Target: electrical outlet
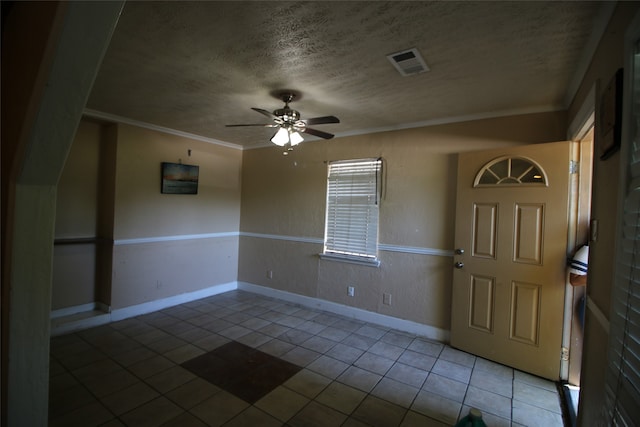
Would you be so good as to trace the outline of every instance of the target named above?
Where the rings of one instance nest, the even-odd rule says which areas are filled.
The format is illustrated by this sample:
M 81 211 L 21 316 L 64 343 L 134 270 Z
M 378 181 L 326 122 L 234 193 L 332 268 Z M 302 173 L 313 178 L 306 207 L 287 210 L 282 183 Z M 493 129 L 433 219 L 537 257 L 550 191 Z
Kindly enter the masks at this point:
M 268 279 L 273 279 L 273 271 L 271 270 L 267 270 L 266 275 Z
M 388 305 L 390 306 L 391 304 L 392 298 L 391 294 L 385 293 L 383 293 L 383 304 Z
M 355 288 L 353 286 L 349 286 L 348 289 L 348 296 L 353 297 L 354 297 L 355 292 Z

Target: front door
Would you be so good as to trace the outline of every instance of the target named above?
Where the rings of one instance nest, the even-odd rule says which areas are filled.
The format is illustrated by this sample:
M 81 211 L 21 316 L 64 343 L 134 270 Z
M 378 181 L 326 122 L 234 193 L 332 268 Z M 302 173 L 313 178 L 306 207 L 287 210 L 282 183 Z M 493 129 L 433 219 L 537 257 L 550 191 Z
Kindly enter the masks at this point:
M 455 247 L 452 301 L 451 345 L 465 351 L 549 379 L 558 380 L 560 368 L 566 268 L 570 142 L 558 142 L 460 154 L 458 164 Z

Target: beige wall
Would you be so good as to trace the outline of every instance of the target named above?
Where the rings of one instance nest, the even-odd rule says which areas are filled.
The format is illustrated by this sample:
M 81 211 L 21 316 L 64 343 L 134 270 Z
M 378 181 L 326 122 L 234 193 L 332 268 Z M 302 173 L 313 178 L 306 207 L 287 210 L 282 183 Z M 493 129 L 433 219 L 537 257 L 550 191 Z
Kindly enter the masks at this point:
M 60 238 L 97 238 L 97 243 L 57 245 L 54 259 L 54 309 L 101 301 L 119 309 L 235 281 L 237 276 L 242 151 L 191 139 L 126 125 L 100 124 L 84 121 L 78 131 L 59 186 L 58 213 L 56 225 Z M 173 195 L 160 193 L 161 165 L 162 161 L 199 165 L 198 195 Z
M 303 143 L 287 156 L 283 156 L 281 149 L 273 147 L 244 151 L 241 226 L 239 281 L 250 283 L 351 306 L 447 330 L 450 324 L 451 257 L 447 253 L 453 250 L 457 152 L 561 140 L 566 130 L 565 113 L 545 113 L 468 122 Z M 318 259 L 323 247 L 327 160 L 382 157 L 385 162 L 385 186 L 380 211 L 380 268 Z M 391 305 L 383 305 L 383 293 L 391 294 Z M 355 286 L 355 297 L 347 297 L 347 286 Z M 268 278 L 267 271 L 273 271 L 273 278 Z
M 235 281 L 237 272 L 239 216 L 240 212 L 240 185 L 242 154 L 239 150 L 127 125 L 119 125 L 115 183 L 115 196 L 113 266 L 111 290 L 112 294 L 111 304 L 114 309 L 126 307 Z M 162 194 L 160 190 L 161 162 L 180 162 L 199 166 L 198 195 Z
M 587 292 L 592 308 L 602 313 L 607 320 L 609 319 L 611 299 L 611 286 L 613 281 L 616 226 L 618 214 L 616 209 L 620 190 L 619 173 L 622 162 L 627 162 L 617 153 L 605 161 L 599 159 L 601 151 L 597 123 L 596 123 L 594 149 L 594 162 L 591 218 L 598 221 L 598 239 L 590 243 L 590 256 Z M 602 90 L 613 76 L 617 69 L 624 66 L 624 40 L 625 32 L 631 21 L 640 9 L 638 2 L 619 2 L 616 6 L 615 10 L 578 92 L 569 110 L 569 119 L 572 120 L 582 105 L 589 91 L 596 84 L 596 99 L 600 99 Z M 608 348 L 608 331 L 597 319 L 593 310 L 587 309 L 586 314 L 581 381 L 581 393 L 579 413 L 579 425 L 591 425 L 599 422 L 603 400 L 606 363 L 606 352 L 602 350 Z
M 96 258 L 95 242 L 73 243 L 69 242 L 79 239 L 96 238 L 97 203 L 98 197 L 98 170 L 100 147 L 101 124 L 83 121 L 79 126 L 58 184 L 55 230 L 56 241 L 54 248 L 51 306 L 53 310 L 96 302 L 96 278 L 95 274 Z

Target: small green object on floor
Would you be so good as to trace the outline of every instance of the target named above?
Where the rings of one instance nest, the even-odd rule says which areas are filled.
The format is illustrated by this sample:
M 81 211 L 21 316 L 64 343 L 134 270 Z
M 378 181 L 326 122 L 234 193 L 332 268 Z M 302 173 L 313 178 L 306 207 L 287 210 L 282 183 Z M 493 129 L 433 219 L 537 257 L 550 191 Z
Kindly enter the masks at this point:
M 481 411 L 475 408 L 471 408 L 469 412 L 466 416 L 459 420 L 455 427 L 487 427 L 483 420 Z

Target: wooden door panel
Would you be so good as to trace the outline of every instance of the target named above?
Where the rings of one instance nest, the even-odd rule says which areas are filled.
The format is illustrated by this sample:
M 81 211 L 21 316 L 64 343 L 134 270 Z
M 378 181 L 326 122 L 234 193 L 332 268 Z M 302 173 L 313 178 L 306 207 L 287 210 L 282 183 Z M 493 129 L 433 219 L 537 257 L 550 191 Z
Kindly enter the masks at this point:
M 515 203 L 515 222 L 513 253 L 513 261 L 520 263 L 541 265 L 542 261 L 543 234 L 544 208 L 544 204 L 531 204 Z
M 540 285 L 518 282 L 514 281 L 512 284 L 512 295 L 510 313 L 510 339 L 526 344 L 537 346 L 539 337 L 540 295 Z
M 473 211 L 473 220 L 472 255 L 476 257 L 496 259 L 496 245 L 498 213 L 498 205 L 495 203 L 475 203 Z
M 493 333 L 493 328 L 495 308 L 495 278 L 491 277 L 476 275 L 471 276 L 469 319 L 469 326 L 478 330 L 490 333 Z

